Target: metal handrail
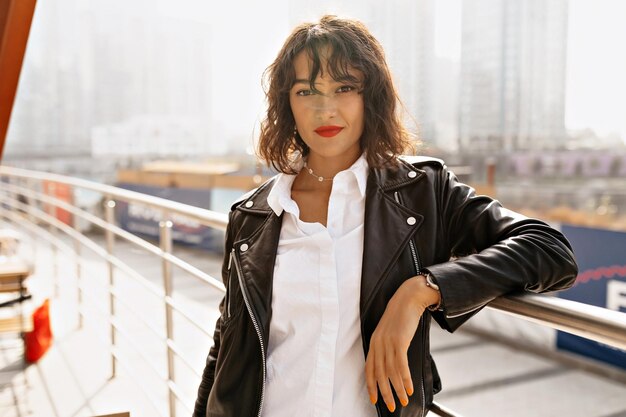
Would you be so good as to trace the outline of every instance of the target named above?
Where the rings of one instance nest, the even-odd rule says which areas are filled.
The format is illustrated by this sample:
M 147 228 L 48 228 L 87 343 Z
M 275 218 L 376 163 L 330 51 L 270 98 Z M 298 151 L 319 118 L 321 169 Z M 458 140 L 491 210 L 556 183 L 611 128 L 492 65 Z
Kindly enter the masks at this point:
M 519 318 L 612 346 L 626 351 L 626 314 L 619 312 L 560 298 L 534 294 L 524 294 L 522 295 L 512 295 L 501 297 L 491 302 L 488 307 L 495 310 L 501 311 Z
M 0 165 L 0 176 L 4 175 L 18 178 L 54 182 L 59 183 L 96 192 L 114 199 L 123 201 L 140 203 L 159 208 L 168 212 L 179 214 L 219 230 L 225 230 L 228 216 L 225 214 L 212 211 L 141 193 L 112 186 L 96 183 L 91 181 L 57 174 L 34 171 Z
M 92 214 L 84 210 L 75 207 L 60 199 L 53 197 L 21 187 L 9 184 L 4 184 L 5 188 L 11 191 L 20 193 L 35 200 L 58 207 L 95 225 L 106 231 L 113 233 L 116 237 L 120 237 L 147 251 L 156 256 L 165 258 L 170 262 L 194 276 L 224 291 L 223 283 L 194 267 L 186 262 L 163 251 L 157 246 L 117 226 L 112 225 Z M 224 225 L 224 231 L 226 226 Z
M 193 317 L 171 297 L 171 264 L 221 291 L 225 290 L 222 283 L 172 254 L 171 249 L 172 238 L 171 234 L 172 222 L 167 220 L 168 216 L 178 215 L 187 217 L 207 226 L 224 230 L 226 226 L 227 215 L 189 206 L 163 199 L 69 177 L 4 167 L 0 167 L 0 176 L 8 176 L 13 180 L 26 180 L 31 187 L 33 180 L 46 180 L 73 186 L 75 188 L 83 188 L 102 193 L 105 200 L 105 221 L 62 200 L 24 187 L 4 182 L 0 186 L 10 195 L 19 193 L 38 203 L 44 203 L 55 207 L 59 207 L 104 229 L 107 239 L 107 248 L 103 249 L 81 233 L 71 227 L 45 212 L 8 196 L 4 196 L 3 202 L 11 207 L 28 213 L 32 220 L 42 221 L 63 232 L 75 241 L 75 253 L 78 257 L 80 244 L 87 246 L 107 262 L 109 269 L 109 316 L 112 362 L 112 376 L 115 376 L 117 362 L 121 363 L 116 346 L 116 334 L 124 335 L 138 354 L 150 365 L 148 358 L 139 351 L 138 345 L 128 338 L 129 334 L 116 324 L 115 315 L 115 304 L 123 300 L 116 297 L 114 274 L 115 269 L 119 269 L 143 284 L 148 284 L 148 289 L 156 295 L 162 297 L 166 312 L 166 337 L 164 341 L 167 349 L 168 376 L 164 379 L 169 391 L 169 416 L 174 417 L 176 413 L 175 399 L 187 401 L 179 391 L 174 381 L 174 359 L 178 356 L 187 367 L 190 361 L 182 356 L 173 339 L 172 312 L 175 311 L 205 334 L 211 336 L 203 324 Z M 120 228 L 114 224 L 115 199 L 147 205 L 161 210 L 164 220 L 161 224 L 160 248 Z M 119 236 L 161 258 L 163 263 L 164 290 L 158 290 L 138 272 L 113 255 L 114 236 Z M 79 327 L 82 323 L 83 309 L 79 304 Z M 77 261 L 77 280 L 80 284 L 80 262 Z M 79 288 L 78 299 L 81 302 L 83 289 Z M 184 403 L 184 408 L 189 409 L 190 404 Z M 51 235 L 49 241 L 58 240 Z M 34 229 L 40 228 L 33 222 Z M 147 327 L 154 332 L 154 326 Z
M 626 349 L 626 314 L 555 297 L 535 294 L 501 296 L 489 303 L 487 307 L 513 315 L 522 319 L 603 343 L 621 349 Z M 225 231 L 228 216 L 176 202 L 75 178 L 0 166 L 0 175 L 27 180 L 43 180 L 56 182 L 101 193 L 106 199 L 137 202 L 162 210 L 164 215 L 174 213 L 190 218 L 202 224 Z M 160 247 L 151 244 L 114 225 L 59 199 L 12 184 L 0 183 L 0 187 L 14 193 L 24 193 L 34 199 L 66 210 L 104 228 L 108 232 L 137 244 L 163 260 L 165 285 L 169 273 L 169 265 L 175 265 L 224 292 L 223 285 L 215 285 L 212 278 L 207 280 L 203 272 L 172 255 L 167 248 L 171 245 L 171 233 L 164 231 L 163 227 L 171 227 L 171 222 L 163 221 L 161 225 L 162 230 Z M 113 266 L 130 274 L 141 275 L 100 247 L 79 232 L 49 215 L 10 198 L 3 198 L 3 202 L 15 208 L 29 209 L 28 213 L 66 233 L 76 241 L 92 249 Z M 157 290 L 166 307 L 181 313 L 184 318 L 200 330 L 203 325 L 185 312 L 167 291 Z M 176 355 L 194 372 L 193 368 L 174 343 L 170 322 L 164 340 L 168 350 L 168 366 L 171 366 L 172 357 Z M 166 380 L 170 397 L 170 417 L 174 417 L 174 396 L 180 400 L 184 397 L 178 390 L 172 376 Z M 434 402 L 431 411 L 439 416 L 459 417 L 454 412 Z M 120 361 L 118 349 L 112 345 L 112 355 Z M 63 243 L 52 235 L 50 240 L 58 245 Z M 115 328 L 115 320 L 111 319 L 111 325 Z M 115 289 L 111 288 L 110 293 L 115 294 Z M 188 409 L 189 404 L 182 404 Z

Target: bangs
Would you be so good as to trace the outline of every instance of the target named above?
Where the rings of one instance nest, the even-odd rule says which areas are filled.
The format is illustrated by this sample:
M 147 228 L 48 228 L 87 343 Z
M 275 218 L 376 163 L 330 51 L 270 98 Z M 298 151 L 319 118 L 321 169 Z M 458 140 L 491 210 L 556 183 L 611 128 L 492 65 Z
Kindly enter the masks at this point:
M 310 33 L 301 49 L 294 56 L 301 52 L 305 52 L 311 63 L 311 69 L 308 79 L 311 89 L 318 94 L 319 92 L 315 87 L 315 81 L 318 76 L 324 76 L 326 71 L 333 80 L 340 82 L 347 82 L 353 84 L 362 84 L 364 80 L 353 74 L 355 70 L 359 71 L 365 75 L 361 62 L 358 58 L 358 54 L 348 46 L 348 42 L 331 34 L 327 33 L 317 37 L 315 28 Z M 288 84 L 284 86 L 287 90 L 292 88 L 295 81 L 295 70 L 292 70 L 292 77 Z
M 356 59 L 355 55 L 348 49 L 346 44 L 336 39 L 316 39 L 306 43 L 304 49 L 308 57 L 312 63 L 311 72 L 309 75 L 309 81 L 313 84 L 318 75 L 324 76 L 324 71 L 328 71 L 329 75 L 336 81 L 342 81 L 359 82 L 358 78 L 350 73 L 350 69 L 355 70 L 361 70 L 359 63 Z

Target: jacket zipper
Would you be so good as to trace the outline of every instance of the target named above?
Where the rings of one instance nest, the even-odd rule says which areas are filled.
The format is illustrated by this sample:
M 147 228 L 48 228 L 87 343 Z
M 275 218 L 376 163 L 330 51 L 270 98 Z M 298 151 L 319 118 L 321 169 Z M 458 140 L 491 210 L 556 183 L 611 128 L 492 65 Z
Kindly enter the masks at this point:
M 231 257 L 234 262 L 240 286 L 246 307 L 248 311 L 259 339 L 261 350 L 263 383 L 261 389 L 261 397 L 257 415 L 260 417 L 264 401 L 265 384 L 266 376 L 266 366 L 265 349 L 259 325 L 250 305 L 245 288 L 242 281 L 242 273 L 234 248 L 231 250 Z
M 418 253 L 415 246 L 413 239 L 410 239 L 409 242 L 410 249 L 416 272 L 417 276 L 422 272 L 421 264 Z M 424 372 L 425 363 L 424 362 L 424 358 L 422 358 L 422 374 L 420 380 L 421 384 L 420 385 L 422 397 L 422 407 L 420 413 L 420 417 L 424 417 L 424 413 L 426 405 L 425 391 Z M 423 356 L 425 357 L 426 353 L 425 342 L 426 335 L 425 330 L 425 325 L 424 314 L 426 314 L 425 310 L 420 319 L 419 327 L 421 325 L 422 341 L 423 344 L 422 349 Z M 394 191 L 394 197 L 397 203 L 404 206 L 398 191 Z
M 230 286 L 230 280 L 229 278 L 228 284 L 228 288 L 226 288 L 226 295 L 227 313 L 227 317 L 230 318 L 231 316 L 231 308 L 230 303 L 231 305 L 230 299 L 231 295 Z M 230 251 L 228 266 L 228 271 L 230 271 L 232 263 L 234 249 Z

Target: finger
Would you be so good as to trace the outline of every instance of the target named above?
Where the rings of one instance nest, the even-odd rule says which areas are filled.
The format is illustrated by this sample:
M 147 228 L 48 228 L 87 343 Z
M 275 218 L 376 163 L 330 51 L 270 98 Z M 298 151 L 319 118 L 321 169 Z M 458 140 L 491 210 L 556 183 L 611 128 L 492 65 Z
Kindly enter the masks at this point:
M 388 408 L 391 412 L 395 411 L 395 401 L 391 389 L 388 376 L 386 371 L 385 362 L 386 362 L 385 357 L 387 355 L 387 351 L 382 352 L 378 352 L 375 358 L 375 373 L 378 386 L 384 401 Z
M 408 356 L 407 352 L 398 352 L 396 356 L 397 365 L 407 394 L 410 396 L 412 395 L 414 391 L 413 382 L 411 376 L 410 368 L 408 362 Z
M 405 389 L 403 381 L 401 375 L 397 366 L 397 361 L 394 354 L 390 352 L 387 356 L 387 364 L 386 368 L 389 378 L 398 398 L 403 406 L 406 406 L 408 403 L 408 398 Z
M 365 366 L 366 382 L 367 388 L 371 403 L 374 404 L 377 402 L 377 388 L 375 375 L 374 362 L 375 351 L 371 345 L 366 360 Z

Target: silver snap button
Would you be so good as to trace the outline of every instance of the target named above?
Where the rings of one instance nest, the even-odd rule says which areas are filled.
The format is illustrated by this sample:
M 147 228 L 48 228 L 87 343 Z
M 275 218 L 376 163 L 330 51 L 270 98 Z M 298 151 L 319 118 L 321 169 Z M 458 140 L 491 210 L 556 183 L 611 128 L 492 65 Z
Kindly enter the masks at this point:
M 417 174 L 415 171 L 411 171 L 408 173 L 408 177 L 410 178 L 414 178 L 418 175 Z
M 416 223 L 416 219 L 414 217 L 411 217 L 407 218 L 407 223 L 410 225 L 414 225 Z
M 253 201 L 249 201 L 245 203 L 245 207 L 249 208 L 253 206 L 254 202 L 253 204 Z
M 240 251 L 243 252 L 247 251 L 249 247 L 247 243 L 246 245 L 245 243 L 240 246 Z

